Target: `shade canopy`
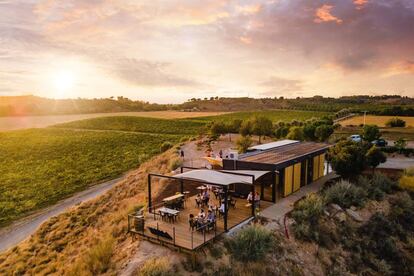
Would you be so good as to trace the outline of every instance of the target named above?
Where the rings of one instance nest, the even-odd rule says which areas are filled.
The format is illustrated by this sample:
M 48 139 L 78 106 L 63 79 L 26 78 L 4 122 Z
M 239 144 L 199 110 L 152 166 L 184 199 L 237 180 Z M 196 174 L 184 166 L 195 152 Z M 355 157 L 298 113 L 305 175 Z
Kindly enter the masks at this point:
M 270 172 L 268 171 L 264 171 L 242 170 L 235 170 L 219 171 L 203 169 L 199 169 L 197 170 L 193 170 L 179 174 L 175 175 L 174 178 L 192 180 L 202 181 L 206 183 L 213 184 L 224 185 L 222 186 L 239 183 L 246 184 L 252 184 L 252 178 L 250 175 L 254 176 L 255 180 Z M 246 175 L 239 175 L 244 174 Z

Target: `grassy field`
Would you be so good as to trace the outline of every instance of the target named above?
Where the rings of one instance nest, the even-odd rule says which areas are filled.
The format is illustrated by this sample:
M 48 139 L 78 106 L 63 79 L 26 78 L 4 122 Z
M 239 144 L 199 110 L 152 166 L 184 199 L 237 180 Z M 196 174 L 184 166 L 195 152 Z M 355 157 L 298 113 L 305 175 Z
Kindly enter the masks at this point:
M 149 158 L 159 153 L 160 146 L 165 140 L 177 144 L 182 135 L 150 134 L 110 132 L 80 131 L 54 129 L 29 130 L 0 133 L 0 193 L 0 225 L 4 225 L 31 211 L 47 206 L 78 191 L 84 190 L 90 185 L 106 179 L 113 178 L 132 168 L 136 167 Z
M 378 126 L 379 127 L 385 127 L 385 123 L 390 119 L 396 117 L 394 116 L 381 116 L 367 115 L 365 120 L 366 124 L 373 124 Z M 352 125 L 356 126 L 360 125 L 364 123 L 364 116 L 357 116 L 344 120 L 339 123 L 343 126 L 348 126 Z M 401 119 L 405 121 L 406 123 L 406 127 L 414 127 L 414 117 L 398 117 Z
M 267 110 L 265 111 L 238 112 L 233 113 L 229 113 L 216 116 L 202 117 L 191 119 L 194 120 L 204 121 L 219 120 L 248 119 L 254 116 L 264 116 L 270 118 L 273 122 L 282 121 L 289 122 L 293 120 L 303 121 L 308 119 L 320 117 L 331 114 L 328 112 L 306 111 L 290 110 Z
M 203 122 L 188 120 L 171 120 L 151 118 L 141 117 L 104 117 L 100 118 L 96 118 L 60 124 L 53 126 L 56 128 L 88 129 L 101 130 L 110 130 L 127 131 L 151 133 L 174 134 L 184 134 L 189 135 L 196 134 L 204 124 Z

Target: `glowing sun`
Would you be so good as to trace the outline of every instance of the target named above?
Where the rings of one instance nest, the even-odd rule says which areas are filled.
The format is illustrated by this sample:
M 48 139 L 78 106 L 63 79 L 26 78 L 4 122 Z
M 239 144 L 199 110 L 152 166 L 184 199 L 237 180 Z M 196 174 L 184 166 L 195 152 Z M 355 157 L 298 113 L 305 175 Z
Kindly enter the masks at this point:
M 69 90 L 73 88 L 75 81 L 73 73 L 69 71 L 61 71 L 56 74 L 53 79 L 53 84 L 56 89 L 60 92 L 66 92 Z

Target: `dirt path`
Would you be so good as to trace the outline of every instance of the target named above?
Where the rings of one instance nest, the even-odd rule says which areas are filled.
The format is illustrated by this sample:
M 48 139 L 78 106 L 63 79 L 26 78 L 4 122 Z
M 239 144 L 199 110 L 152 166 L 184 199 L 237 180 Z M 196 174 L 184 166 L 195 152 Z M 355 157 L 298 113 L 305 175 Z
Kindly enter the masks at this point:
M 27 217 L 23 218 L 4 228 L 0 229 L 0 252 L 4 251 L 16 245 L 27 238 L 36 231 L 41 224 L 50 218 L 58 215 L 70 208 L 85 201 L 92 199 L 104 193 L 125 177 L 124 175 L 120 177 L 112 180 L 93 186 L 86 190 L 78 193 L 71 197 L 61 201 L 55 205 L 39 211 Z

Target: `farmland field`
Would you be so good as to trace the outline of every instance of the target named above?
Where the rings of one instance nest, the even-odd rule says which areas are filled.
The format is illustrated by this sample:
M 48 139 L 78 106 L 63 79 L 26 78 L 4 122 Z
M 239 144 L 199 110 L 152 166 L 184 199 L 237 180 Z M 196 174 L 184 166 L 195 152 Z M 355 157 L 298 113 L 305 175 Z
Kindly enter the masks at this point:
M 267 110 L 265 111 L 238 112 L 224 114 L 215 116 L 205 117 L 200 117 L 191 119 L 191 120 L 208 121 L 215 120 L 219 120 L 248 119 L 253 116 L 264 116 L 270 119 L 275 122 L 279 121 L 283 121 L 288 122 L 294 120 L 303 121 L 308 119 L 320 117 L 331 114 L 328 112 L 308 111 L 288 110 Z
M 127 116 L 134 116 L 165 119 L 176 119 L 214 116 L 227 113 L 225 112 L 193 112 L 171 111 L 148 111 L 146 112 L 126 112 L 104 113 L 78 114 L 56 115 L 27 116 L 0 117 L 0 131 L 4 131 L 21 129 L 46 127 L 57 124 L 80 120 L 102 117 Z
M 381 116 L 367 115 L 366 118 L 366 124 L 374 124 L 380 127 L 385 127 L 385 123 L 390 119 L 396 117 L 394 116 Z M 364 123 L 364 116 L 357 116 L 344 120 L 339 123 L 343 126 L 347 126 L 352 125 L 356 126 L 360 125 Z M 414 127 L 414 117 L 398 117 L 406 122 L 406 126 L 409 127 Z
M 0 225 L 5 225 L 27 213 L 52 204 L 63 198 L 67 197 L 78 191 L 83 190 L 89 186 L 103 180 L 116 177 L 126 171 L 137 166 L 159 152 L 160 146 L 165 140 L 176 144 L 182 136 L 178 135 L 150 134 L 87 131 L 79 131 L 55 129 L 35 129 L 0 133 L 0 193 Z
M 112 130 L 127 131 L 151 133 L 176 134 L 185 134 L 189 135 L 193 134 L 197 134 L 198 130 L 206 123 L 197 121 L 185 120 L 171 120 L 140 117 L 103 117 L 99 118 L 96 118 L 72 122 L 56 125 L 53 127 L 58 128 L 87 129 L 102 130 Z

